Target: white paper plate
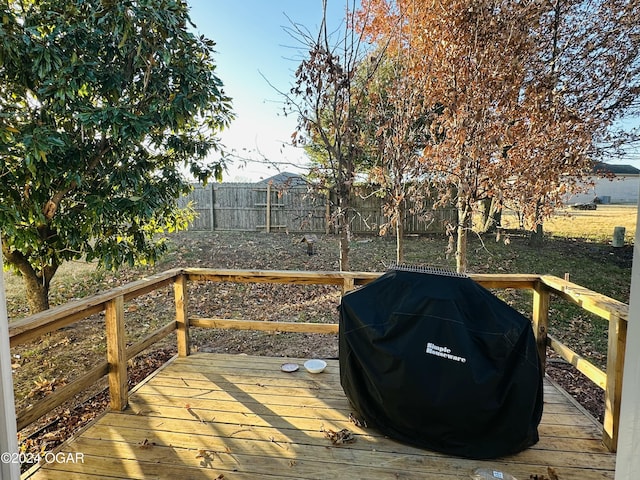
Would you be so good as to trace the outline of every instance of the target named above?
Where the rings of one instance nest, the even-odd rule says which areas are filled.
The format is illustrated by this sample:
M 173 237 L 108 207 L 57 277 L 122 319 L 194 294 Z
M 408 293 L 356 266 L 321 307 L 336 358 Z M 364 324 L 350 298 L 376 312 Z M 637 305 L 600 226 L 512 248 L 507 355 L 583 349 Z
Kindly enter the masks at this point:
M 289 373 L 294 372 L 298 370 L 299 369 L 299 365 L 295 363 L 285 363 L 281 365 L 281 371 Z

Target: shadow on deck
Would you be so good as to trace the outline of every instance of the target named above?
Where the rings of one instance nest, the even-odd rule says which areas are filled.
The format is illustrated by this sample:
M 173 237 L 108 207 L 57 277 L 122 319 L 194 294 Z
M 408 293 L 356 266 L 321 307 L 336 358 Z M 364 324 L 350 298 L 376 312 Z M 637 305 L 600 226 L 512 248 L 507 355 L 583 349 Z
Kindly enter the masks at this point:
M 468 479 L 476 467 L 487 467 L 509 472 L 519 480 L 548 478 L 548 467 L 554 468 L 559 480 L 614 479 L 615 457 L 602 443 L 602 427 L 580 409 L 568 396 L 546 379 L 544 390 L 544 414 L 539 428 L 540 440 L 534 447 L 515 455 L 490 461 L 480 461 L 457 458 L 408 446 L 388 439 L 372 428 L 360 428 L 350 421 L 351 408 L 340 386 L 337 360 L 330 360 L 324 373 L 313 375 L 301 369 L 291 374 L 279 369 L 285 358 L 200 353 L 175 359 L 130 393 L 128 408 L 122 412 L 108 412 L 62 446 L 56 458 L 64 461 L 43 464 L 26 475 L 33 479 L 111 479 L 115 478 L 138 479 L 156 478 L 241 480 L 258 478 L 301 479 Z M 326 432 L 346 429 L 353 431 L 355 442 L 334 446 Z

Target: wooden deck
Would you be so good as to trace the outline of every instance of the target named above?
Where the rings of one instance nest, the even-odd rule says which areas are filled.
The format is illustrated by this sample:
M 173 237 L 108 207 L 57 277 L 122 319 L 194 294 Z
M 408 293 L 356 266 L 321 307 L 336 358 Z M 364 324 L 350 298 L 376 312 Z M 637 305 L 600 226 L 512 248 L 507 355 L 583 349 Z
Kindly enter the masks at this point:
M 487 462 L 456 458 L 415 448 L 387 439 L 373 429 L 359 428 L 348 419 L 351 409 L 340 386 L 337 361 L 333 360 L 322 374 L 312 375 L 302 369 L 303 360 L 297 359 L 302 368 L 293 374 L 280 371 L 284 359 L 240 355 L 196 354 L 176 359 L 132 392 L 128 410 L 107 413 L 63 446 L 60 451 L 75 454 L 58 457 L 79 461 L 47 464 L 29 474 L 32 479 L 114 479 L 239 479 L 274 478 L 289 479 L 469 479 L 471 470 L 480 466 L 497 468 L 510 473 L 520 480 L 528 480 L 531 475 L 546 476 L 548 466 L 554 468 L 560 480 L 614 479 L 615 457 L 601 443 L 601 428 L 549 382 L 545 382 L 545 404 L 538 445 L 516 455 Z M 354 432 L 356 441 L 336 447 L 324 432 L 344 429 Z

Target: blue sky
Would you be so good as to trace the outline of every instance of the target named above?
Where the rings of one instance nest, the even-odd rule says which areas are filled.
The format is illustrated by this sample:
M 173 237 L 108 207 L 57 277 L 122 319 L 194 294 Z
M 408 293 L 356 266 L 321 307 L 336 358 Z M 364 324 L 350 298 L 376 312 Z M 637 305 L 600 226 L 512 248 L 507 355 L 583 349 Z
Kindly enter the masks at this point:
M 286 92 L 293 83 L 295 70 L 301 59 L 300 44 L 284 30 L 294 22 L 304 26 L 313 33 L 317 32 L 322 13 L 322 0 L 188 0 L 191 10 L 191 17 L 197 28 L 197 32 L 217 42 L 217 56 L 218 73 L 225 85 L 225 92 L 233 98 L 233 107 L 237 117 L 229 129 L 222 133 L 222 140 L 226 147 L 243 157 L 259 159 L 265 157 L 274 162 L 283 162 L 279 169 L 293 172 L 303 171 L 285 163 L 290 163 L 305 166 L 306 158 L 301 150 L 287 145 L 296 126 L 296 118 L 283 116 L 283 98 L 273 87 Z M 276 174 L 277 170 L 255 162 L 244 163 L 236 161 L 224 176 L 224 181 L 255 181 Z M 337 28 L 342 22 L 346 4 L 352 0 L 328 0 L 328 13 L 330 29 Z M 625 163 L 636 164 L 640 157 L 637 153 L 633 158 L 611 159 L 611 163 Z M 630 123 L 637 126 L 637 119 Z
M 296 118 L 283 116 L 282 97 L 273 87 L 286 92 L 293 83 L 295 70 L 301 58 L 301 53 L 295 49 L 300 44 L 286 32 L 284 26 L 291 26 L 291 21 L 303 25 L 313 33 L 317 32 L 322 13 L 322 0 L 188 0 L 191 10 L 191 18 L 197 27 L 197 31 L 216 42 L 218 73 L 225 85 L 225 91 L 233 100 L 233 107 L 237 117 L 229 129 L 222 134 L 223 143 L 243 157 L 261 158 L 257 151 L 274 161 L 283 161 L 303 165 L 306 161 L 302 150 L 291 147 L 283 147 L 290 139 L 296 125 Z M 245 167 L 236 162 L 224 177 L 225 181 L 253 181 L 273 175 L 278 171 L 256 163 L 247 163 Z M 340 25 L 345 7 L 345 0 L 328 0 L 330 24 Z M 282 165 L 281 170 L 296 171 L 291 165 Z

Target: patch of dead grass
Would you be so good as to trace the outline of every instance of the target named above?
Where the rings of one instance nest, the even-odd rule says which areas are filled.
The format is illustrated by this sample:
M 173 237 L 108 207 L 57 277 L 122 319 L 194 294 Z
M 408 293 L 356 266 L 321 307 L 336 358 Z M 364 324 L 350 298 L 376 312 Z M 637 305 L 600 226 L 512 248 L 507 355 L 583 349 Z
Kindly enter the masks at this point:
M 550 219 L 545 222 L 544 227 L 546 233 L 551 236 L 559 238 L 568 238 L 585 239 L 598 242 L 610 242 L 613 234 L 614 228 L 619 226 L 626 227 L 625 238 L 626 243 L 632 243 L 635 237 L 637 218 L 637 205 L 598 205 L 597 210 L 578 210 L 570 208 L 561 209 Z M 502 220 L 503 227 L 510 229 L 519 229 L 519 222 L 517 216 L 511 211 L 505 211 Z

